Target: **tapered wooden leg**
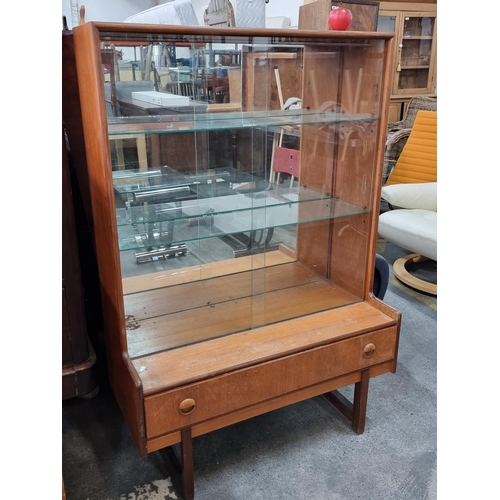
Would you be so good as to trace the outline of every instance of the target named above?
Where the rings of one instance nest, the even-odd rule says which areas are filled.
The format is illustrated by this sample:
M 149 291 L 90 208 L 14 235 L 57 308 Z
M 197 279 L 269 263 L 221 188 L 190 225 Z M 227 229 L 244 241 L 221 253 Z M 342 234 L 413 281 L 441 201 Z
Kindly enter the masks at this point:
M 323 394 L 324 397 L 329 401 L 347 418 L 351 421 L 351 426 L 356 433 L 361 434 L 364 432 L 366 417 L 369 377 L 369 369 L 368 369 L 361 372 L 361 380 L 355 384 L 354 395 L 354 399 L 352 403 L 350 401 L 337 391 Z
M 181 431 L 181 458 L 183 491 L 185 500 L 194 500 L 194 479 L 193 462 L 192 441 L 191 428 L 186 428 Z
M 361 434 L 364 432 L 366 417 L 369 380 L 369 370 L 364 370 L 361 374 L 361 381 L 355 384 L 353 407 L 352 427 L 356 433 Z

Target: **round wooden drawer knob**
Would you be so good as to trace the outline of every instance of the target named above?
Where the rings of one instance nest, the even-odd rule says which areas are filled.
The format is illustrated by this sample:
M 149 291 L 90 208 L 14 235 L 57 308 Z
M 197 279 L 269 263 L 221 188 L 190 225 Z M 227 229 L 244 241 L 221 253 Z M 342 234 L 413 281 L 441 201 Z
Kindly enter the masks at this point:
M 193 412 L 195 408 L 196 404 L 194 400 L 194 399 L 189 398 L 182 401 L 179 406 L 179 412 L 184 415 L 187 415 Z
M 376 344 L 370 343 L 366 345 L 363 350 L 363 355 L 368 358 L 369 357 L 371 357 L 374 353 L 376 348 L 375 345 Z

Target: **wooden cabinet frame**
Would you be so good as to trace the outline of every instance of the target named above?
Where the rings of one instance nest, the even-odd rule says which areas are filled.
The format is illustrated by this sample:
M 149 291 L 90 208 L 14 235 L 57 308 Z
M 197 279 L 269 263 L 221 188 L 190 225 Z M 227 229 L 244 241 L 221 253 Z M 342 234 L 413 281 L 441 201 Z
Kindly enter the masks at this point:
M 366 32 L 328 33 L 290 30 L 219 28 L 215 34 L 213 28 L 151 25 L 87 23 L 74 29 L 78 78 L 86 84 L 79 86 L 101 287 L 109 378 L 116 397 L 141 456 L 181 442 L 184 492 L 186 499 L 194 496 L 192 438 L 290 404 L 323 394 L 350 420 L 355 431 L 360 433 L 364 430 L 369 378 L 396 371 L 400 324 L 400 313 L 379 300 L 372 293 L 385 135 L 394 45 L 393 35 Z M 357 69 L 362 61 L 368 74 L 363 94 L 359 82 L 357 91 L 365 100 L 352 99 L 353 87 L 340 83 L 337 90 L 340 100 L 350 98 L 351 112 L 362 113 L 375 108 L 370 99 L 377 93 L 377 127 L 373 129 L 375 146 L 365 163 L 356 162 L 348 145 L 334 155 L 334 165 L 320 154 L 315 139 L 319 135 L 314 125 L 303 125 L 301 133 L 301 160 L 312 166 L 301 170 L 300 185 L 326 190 L 333 200 L 338 198 L 364 207 L 363 214 L 300 225 L 297 234 L 297 247 L 292 256 L 282 254 L 283 262 L 304 271 L 315 265 L 315 255 L 319 248 L 332 248 L 323 271 L 327 277 L 335 277 L 335 293 L 356 297 L 347 304 L 289 319 L 269 321 L 261 326 L 172 349 L 133 355 L 127 338 L 124 299 L 124 283 L 121 273 L 107 122 L 99 47 L 101 32 L 110 37 L 129 33 L 174 34 L 179 39 L 188 34 L 196 34 L 198 38 L 246 36 L 276 40 L 293 39 L 335 44 L 381 43 L 383 47 L 379 60 L 355 60 Z M 317 106 L 331 95 L 332 83 L 327 76 L 327 67 L 313 48 L 305 51 L 303 90 L 304 108 Z M 350 404 L 336 393 L 337 388 L 355 384 L 354 400 Z M 188 317 L 177 324 L 181 331 L 194 328 L 193 319 Z M 221 264 L 221 268 L 246 265 L 243 257 Z M 188 296 L 196 298 L 201 285 L 195 282 Z M 325 150 L 338 147 L 334 140 L 322 143 Z M 314 298 L 321 301 L 322 293 L 320 289 Z M 281 298 L 282 308 L 292 307 Z M 220 317 L 215 317 L 215 325 L 222 325 Z M 329 180 L 325 188 L 325 174 L 329 173 Z M 158 293 L 170 293 L 167 286 Z M 350 61 L 346 58 L 344 67 L 349 68 Z

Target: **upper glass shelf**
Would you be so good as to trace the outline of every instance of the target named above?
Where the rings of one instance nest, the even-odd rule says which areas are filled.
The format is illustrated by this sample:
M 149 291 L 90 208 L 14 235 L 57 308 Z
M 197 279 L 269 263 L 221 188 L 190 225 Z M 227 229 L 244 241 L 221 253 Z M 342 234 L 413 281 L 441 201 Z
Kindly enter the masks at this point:
M 159 134 L 185 132 L 198 132 L 216 130 L 247 129 L 283 126 L 291 127 L 309 124 L 330 124 L 356 122 L 372 122 L 378 120 L 374 114 L 354 114 L 346 112 L 299 109 L 297 110 L 241 112 L 231 112 L 187 114 L 144 116 L 120 117 L 108 117 L 108 132 L 110 136 L 143 133 Z M 325 108 L 334 109 L 336 103 L 325 103 Z

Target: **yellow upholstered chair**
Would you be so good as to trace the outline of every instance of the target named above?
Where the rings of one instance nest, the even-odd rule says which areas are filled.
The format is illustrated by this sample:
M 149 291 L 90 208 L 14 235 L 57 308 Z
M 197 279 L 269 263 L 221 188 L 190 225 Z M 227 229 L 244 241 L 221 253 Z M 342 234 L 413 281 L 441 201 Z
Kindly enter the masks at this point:
M 435 182 L 437 177 L 436 159 L 437 147 L 437 111 L 421 111 L 417 113 L 412 129 L 401 130 L 395 133 L 387 143 L 385 152 L 383 178 L 382 185 L 389 184 L 416 182 Z
M 429 294 L 437 295 L 437 284 L 420 279 L 409 272 L 407 266 L 412 263 L 417 263 L 427 259 L 437 261 L 437 112 L 427 111 L 419 111 L 407 142 L 386 184 L 382 187 L 381 196 L 392 209 L 379 215 L 379 236 L 386 240 L 412 252 L 397 260 L 393 265 L 394 275 L 405 284 Z
M 437 111 L 424 111 L 420 110 L 417 114 L 415 121 L 405 145 L 385 185 L 421 182 L 437 182 Z

